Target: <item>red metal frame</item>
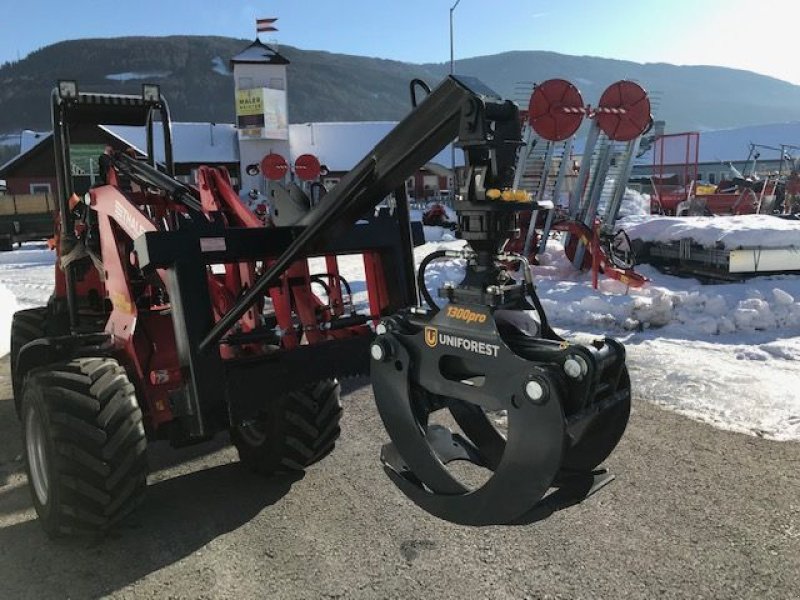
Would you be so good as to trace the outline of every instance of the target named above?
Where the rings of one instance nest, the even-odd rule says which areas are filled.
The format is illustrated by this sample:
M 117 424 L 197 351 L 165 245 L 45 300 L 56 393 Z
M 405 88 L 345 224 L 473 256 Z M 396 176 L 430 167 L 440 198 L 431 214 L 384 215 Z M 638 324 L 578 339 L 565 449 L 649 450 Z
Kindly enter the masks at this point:
M 656 138 L 653 145 L 653 184 L 654 200 L 651 206 L 651 213 L 671 215 L 675 215 L 678 204 L 689 199 L 693 185 L 697 180 L 699 156 L 699 132 L 685 132 L 662 135 Z M 676 173 L 678 180 L 678 185 L 669 186 L 656 182 L 663 182 L 669 173 L 664 170 L 668 168 Z M 674 157 L 682 158 L 683 162 L 666 162 Z M 669 151 L 670 157 L 666 156 L 670 145 L 677 149 Z
M 622 269 L 614 265 L 608 257 L 602 245 L 600 236 L 601 224 L 599 220 L 595 221 L 593 229 L 577 221 L 569 219 L 555 222 L 552 226 L 552 230 L 566 232 L 570 234 L 568 247 L 564 249 L 568 257 L 572 261 L 579 243 L 586 248 L 582 268 L 590 268 L 592 272 L 592 287 L 597 290 L 600 273 L 612 279 L 617 280 L 631 287 L 641 287 L 650 280 L 632 269 Z
M 138 276 L 132 241 L 144 233 L 170 227 L 170 215 L 186 210 L 160 194 L 138 189 L 122 193 L 116 172 L 112 168 L 108 174 L 109 184 L 89 190 L 89 204 L 96 214 L 102 254 L 102 278 L 96 269 L 88 268 L 77 281 L 77 295 L 83 299 L 96 296 L 100 301 L 100 310 L 83 310 L 84 316 L 105 321 L 105 331 L 112 336 L 115 355 L 131 374 L 138 387 L 137 392 L 149 429 L 156 430 L 173 419 L 168 397 L 182 382 L 169 307 L 159 286 Z M 326 303 L 312 291 L 312 279 L 307 259 L 298 260 L 284 274 L 279 285 L 267 291 L 281 336 L 280 343 L 283 350 L 349 336 L 370 334 L 369 325 L 353 325 L 332 330 L 325 325 L 345 312 L 337 256 L 325 256 L 326 272 L 330 282 L 330 293 Z M 264 223 L 243 204 L 233 189 L 227 170 L 200 166 L 197 175 L 197 187 L 203 212 L 211 219 L 220 219 L 228 227 L 266 227 Z M 241 262 L 208 269 L 208 282 L 213 311 L 217 320 L 229 310 L 241 293 L 275 260 L 266 255 L 262 261 Z M 377 318 L 387 308 L 389 299 L 382 262 L 378 253 L 364 251 L 364 259 L 370 314 Z M 235 346 L 220 345 L 222 359 L 266 352 L 264 345 L 254 343 Z M 260 325 L 260 314 L 267 300 L 266 296 L 263 301 L 246 312 L 236 326 L 245 334 Z M 65 297 L 66 290 L 63 272 L 56 268 L 56 297 Z M 87 226 L 80 220 L 75 223 L 79 234 L 85 233 Z M 156 272 L 164 283 L 168 274 L 160 270 Z M 107 300 L 111 306 L 110 315 L 103 305 Z

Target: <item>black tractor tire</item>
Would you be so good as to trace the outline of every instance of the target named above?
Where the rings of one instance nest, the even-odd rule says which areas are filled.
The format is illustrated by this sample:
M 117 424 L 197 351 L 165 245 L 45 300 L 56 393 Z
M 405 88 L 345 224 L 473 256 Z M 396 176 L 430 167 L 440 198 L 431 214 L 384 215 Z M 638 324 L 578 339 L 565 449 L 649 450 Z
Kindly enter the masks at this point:
M 123 367 L 112 358 L 80 358 L 32 370 L 24 382 L 22 398 L 22 424 L 25 464 L 33 503 L 44 531 L 52 537 L 68 534 L 103 534 L 141 503 L 146 486 L 147 466 L 145 432 L 134 389 Z
M 340 397 L 340 385 L 336 379 L 327 379 L 282 395 L 269 403 L 256 420 L 231 428 L 231 439 L 238 451 L 241 462 L 249 469 L 260 474 L 267 475 L 284 472 L 299 472 L 322 459 L 332 451 L 340 434 L 340 420 L 343 412 Z
M 24 377 L 17 374 L 17 359 L 21 348 L 30 342 L 46 336 L 47 307 L 37 307 L 18 311 L 12 317 L 10 340 L 10 360 L 12 384 L 17 412 L 20 417 L 20 409 L 22 386 Z

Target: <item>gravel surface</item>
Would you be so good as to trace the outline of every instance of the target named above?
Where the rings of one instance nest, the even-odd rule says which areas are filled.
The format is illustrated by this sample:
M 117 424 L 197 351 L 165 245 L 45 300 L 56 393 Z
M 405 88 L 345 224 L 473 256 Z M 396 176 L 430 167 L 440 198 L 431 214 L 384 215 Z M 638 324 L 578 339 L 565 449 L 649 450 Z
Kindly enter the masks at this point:
M 635 399 L 634 410 L 626 436 L 607 464 L 619 479 L 582 504 L 555 513 L 543 521 L 521 526 L 469 528 L 438 521 L 419 510 L 391 485 L 378 462 L 378 451 L 385 438 L 366 379 L 346 383 L 344 436 L 336 451 L 302 478 L 265 480 L 243 471 L 226 440 L 175 452 L 161 443 L 151 446 L 152 474 L 146 502 L 132 519 L 107 539 L 48 541 L 35 520 L 22 470 L 20 438 L 5 358 L 0 361 L 0 598 L 91 598 L 99 596 L 177 598 L 600 598 L 798 598 L 800 594 L 800 442 L 776 442 L 718 430 Z

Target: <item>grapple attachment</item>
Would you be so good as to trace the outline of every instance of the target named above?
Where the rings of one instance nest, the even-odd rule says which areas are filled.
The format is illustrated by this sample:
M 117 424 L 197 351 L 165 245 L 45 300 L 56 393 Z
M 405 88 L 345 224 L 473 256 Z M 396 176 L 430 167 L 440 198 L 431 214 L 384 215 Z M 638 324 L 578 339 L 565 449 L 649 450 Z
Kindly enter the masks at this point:
M 385 321 L 372 347 L 372 378 L 377 406 L 392 441 L 383 448 L 381 458 L 390 477 L 406 495 L 425 510 L 445 520 L 468 525 L 504 524 L 514 522 L 536 507 L 552 487 L 561 487 L 564 498 L 572 503 L 610 481 L 611 476 L 595 470 L 616 446 L 625 428 L 630 408 L 630 387 L 621 344 L 607 338 L 586 346 L 529 336 L 495 319 L 492 308 L 449 304 L 435 315 L 410 313 Z M 456 461 L 466 461 L 491 472 L 491 476 L 476 488 L 468 485 L 475 480 L 447 467 Z M 450 427 L 431 422 L 432 414 L 447 409 Z
M 455 204 L 461 237 L 470 245 L 457 252 L 468 263 L 464 279 L 456 285 L 448 284 L 438 291 L 444 302 L 440 308 L 424 287 L 426 266 L 433 255 L 448 255 L 442 250 L 422 261 L 418 281 L 429 308 L 416 307 L 382 319 L 371 347 L 373 388 L 377 407 L 392 442 L 383 447 L 381 457 L 388 475 L 409 498 L 431 514 L 455 523 L 474 525 L 505 524 L 538 517 L 533 509 L 542 508 L 545 515 L 565 504 L 576 503 L 614 478 L 599 467 L 617 445 L 628 422 L 631 395 L 623 345 L 607 337 L 587 344 L 568 343 L 551 329 L 535 291 L 526 259 L 503 252 L 507 240 L 518 236 L 518 212 L 538 209 L 524 191 L 511 189 L 520 137 L 517 107 L 485 96 L 465 102 L 458 142 L 466 154 L 462 182 Z

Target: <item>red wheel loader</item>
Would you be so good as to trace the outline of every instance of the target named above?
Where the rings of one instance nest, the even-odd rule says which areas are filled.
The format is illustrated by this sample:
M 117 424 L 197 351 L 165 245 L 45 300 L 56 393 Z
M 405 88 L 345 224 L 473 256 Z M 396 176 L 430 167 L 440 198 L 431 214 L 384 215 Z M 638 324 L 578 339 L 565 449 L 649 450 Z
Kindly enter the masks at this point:
M 12 374 L 33 503 L 48 534 L 106 531 L 138 505 L 146 488 L 146 441 L 167 438 L 176 446 L 199 443 L 228 430 L 244 465 L 265 474 L 305 468 L 330 453 L 340 432 L 339 377 L 371 373 L 376 402 L 391 440 L 380 453 L 388 475 L 415 503 L 443 519 L 466 524 L 510 523 L 541 504 L 550 492 L 580 499 L 612 479 L 598 467 L 616 445 L 626 427 L 631 391 L 621 344 L 606 338 L 585 346 L 564 341 L 549 326 L 529 276 L 508 272 L 509 256 L 496 256 L 508 238 L 518 235 L 516 216 L 531 203 L 494 200 L 511 183 L 520 137 L 517 107 L 473 79 L 448 77 L 422 101 L 294 227 L 266 226 L 240 202 L 224 169 L 200 168 L 196 186 L 185 185 L 173 177 L 168 104 L 151 89 L 141 97 L 79 93 L 74 85 L 59 86 L 51 96 L 59 199 L 55 293 L 46 307 L 16 313 L 12 327 Z M 468 266 L 465 281 L 440 289 L 441 307 L 420 305 L 415 279 L 405 180 L 455 138 L 466 155 L 466 174 L 456 203 Z M 71 127 L 91 123 L 141 125 L 148 130 L 147 161 L 116 153 L 109 162 L 105 182 L 80 199 L 73 194 L 69 155 Z M 366 276 L 367 308 L 357 312 L 344 305 L 338 261 L 343 255 L 360 255 Z M 490 478 L 475 490 L 457 479 L 447 465 L 464 459 L 488 470 Z M 498 316 L 516 311 L 536 314 L 539 334 L 531 337 Z M 431 414 L 447 409 L 461 430 L 457 433 L 429 421 Z M 165 143 L 163 164 L 155 163 L 152 131 L 160 123 Z M 508 430 L 497 429 L 487 413 L 506 410 Z M 308 257 L 325 257 L 325 273 L 310 273 Z M 393 192 L 396 202 L 392 210 L 379 206 Z M 314 282 L 323 282 L 326 294 L 315 293 Z

